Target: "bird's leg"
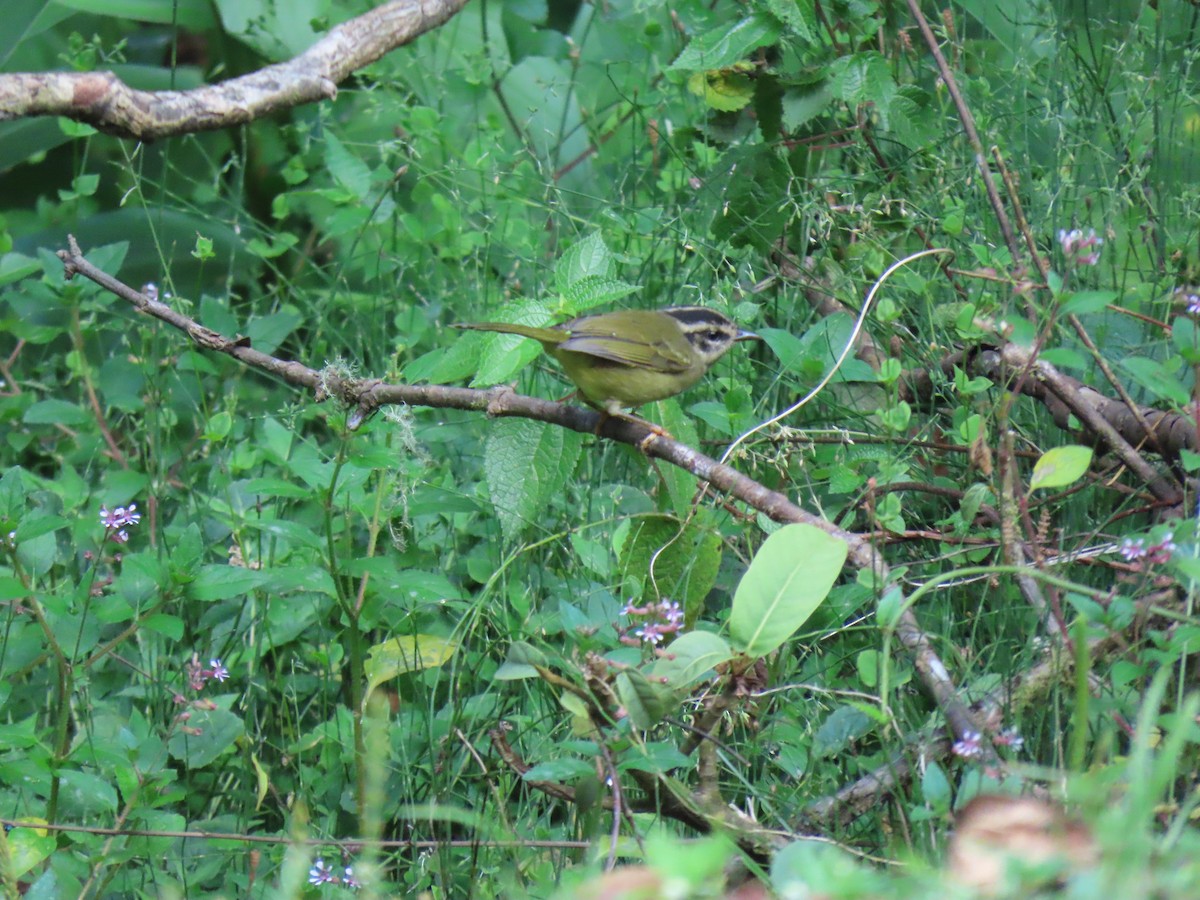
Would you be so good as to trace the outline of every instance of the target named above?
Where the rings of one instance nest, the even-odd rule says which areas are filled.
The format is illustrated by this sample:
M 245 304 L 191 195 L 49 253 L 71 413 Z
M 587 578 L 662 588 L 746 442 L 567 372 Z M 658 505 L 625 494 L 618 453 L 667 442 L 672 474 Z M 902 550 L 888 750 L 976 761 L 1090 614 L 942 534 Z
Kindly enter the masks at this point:
M 601 419 L 597 426 L 597 433 L 607 418 L 619 418 L 643 426 L 651 432 L 637 444 L 638 449 L 645 455 L 654 441 L 661 437 L 673 439 L 669 432 L 661 426 L 655 423 L 629 412 L 624 411 L 618 404 L 611 402 L 600 408 Z

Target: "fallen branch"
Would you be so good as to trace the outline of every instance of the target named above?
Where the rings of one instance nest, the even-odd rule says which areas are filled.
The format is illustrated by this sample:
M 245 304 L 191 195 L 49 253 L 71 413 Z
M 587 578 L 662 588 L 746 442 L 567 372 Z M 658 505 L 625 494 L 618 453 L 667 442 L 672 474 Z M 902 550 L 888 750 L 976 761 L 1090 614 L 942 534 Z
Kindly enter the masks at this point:
M 446 22 L 465 5 L 466 0 L 394 0 L 337 26 L 298 57 L 224 82 L 187 91 L 146 92 L 132 89 L 110 72 L 60 72 L 0 74 L 0 121 L 39 116 L 63 116 L 89 124 L 107 134 L 147 141 L 172 136 L 230 128 L 309 102 L 335 99 L 338 86 L 348 75 Z

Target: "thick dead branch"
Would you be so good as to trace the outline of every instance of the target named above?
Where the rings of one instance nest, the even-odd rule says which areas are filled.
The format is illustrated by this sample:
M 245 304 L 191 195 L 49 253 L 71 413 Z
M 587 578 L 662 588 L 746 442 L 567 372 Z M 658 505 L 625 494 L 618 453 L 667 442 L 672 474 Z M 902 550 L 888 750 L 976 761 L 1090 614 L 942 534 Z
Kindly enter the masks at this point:
M 122 137 L 149 140 L 240 125 L 298 105 L 336 97 L 337 87 L 349 74 L 444 23 L 464 6 L 467 0 L 395 0 L 336 27 L 305 52 L 295 58 L 228 81 L 187 91 L 144 92 L 129 88 L 111 72 L 83 72 L 14 73 L 0 75 L 0 121 L 26 117 L 59 115 L 90 124 L 103 132 Z
M 1043 377 L 1025 378 L 1020 386 L 1021 393 L 1043 402 L 1057 426 L 1066 430 L 1074 430 L 1077 424 L 1083 424 L 1091 440 L 1106 443 L 1107 428 L 1094 431 L 1091 424 L 1101 420 L 1130 447 L 1156 451 L 1168 457 L 1175 457 L 1184 449 L 1200 451 L 1196 422 L 1190 416 L 1139 405 L 1137 416 L 1133 415 L 1122 400 L 1110 397 L 1070 376 L 1054 370 L 1054 391 Z M 1003 349 L 986 348 L 975 352 L 956 351 L 944 357 L 938 367 L 945 378 L 951 379 L 956 365 L 973 375 L 982 375 L 997 381 L 1004 379 Z M 906 371 L 901 377 L 901 397 L 909 402 L 927 400 L 935 394 L 935 381 L 932 370 L 917 368 Z M 1008 352 L 1018 364 L 1023 357 L 1020 347 Z M 1137 474 L 1152 474 L 1155 479 L 1162 478 L 1158 473 L 1144 469 Z M 1070 420 L 1073 415 L 1080 421 L 1073 424 Z M 1152 430 L 1148 434 L 1143 423 Z

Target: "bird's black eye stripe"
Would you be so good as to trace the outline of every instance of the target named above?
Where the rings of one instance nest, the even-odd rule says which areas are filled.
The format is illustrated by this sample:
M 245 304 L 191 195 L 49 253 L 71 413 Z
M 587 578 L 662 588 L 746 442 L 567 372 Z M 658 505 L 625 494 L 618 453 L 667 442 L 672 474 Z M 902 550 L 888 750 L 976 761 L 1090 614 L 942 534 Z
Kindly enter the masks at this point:
M 690 325 L 705 326 L 713 329 L 715 326 L 728 324 L 729 320 L 719 312 L 705 307 L 675 307 L 664 310 L 682 324 L 686 326 Z

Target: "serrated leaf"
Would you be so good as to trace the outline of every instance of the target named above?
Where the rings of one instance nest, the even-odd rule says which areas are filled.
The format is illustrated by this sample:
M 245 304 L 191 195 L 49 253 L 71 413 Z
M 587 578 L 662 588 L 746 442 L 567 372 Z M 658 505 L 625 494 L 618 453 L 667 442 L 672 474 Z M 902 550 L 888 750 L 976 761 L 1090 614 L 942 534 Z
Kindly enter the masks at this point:
M 685 71 L 708 70 L 726 67 L 745 58 L 752 50 L 776 42 L 781 32 L 778 22 L 763 13 L 756 13 L 733 23 L 720 26 L 693 38 L 670 66 L 668 71 Z
M 716 209 L 711 227 L 714 238 L 730 241 L 735 247 L 752 246 L 767 252 L 790 216 L 782 199 L 787 197 L 792 174 L 786 162 L 778 157 L 770 146 L 758 146 L 730 152 L 721 162 L 725 170 L 731 172 L 736 165 L 736 174 L 728 183 L 727 202 Z
M 789 524 L 767 538 L 756 554 L 736 590 L 730 616 L 730 630 L 733 646 L 746 655 L 755 658 L 771 653 L 792 636 L 825 598 L 841 571 L 848 553 L 847 543 L 809 524 Z
M 568 478 L 573 473 L 582 445 L 583 435 L 535 421 L 508 418 L 494 423 L 485 446 L 484 466 L 491 499 L 506 537 L 514 540 L 529 524 L 542 518 L 546 504 L 558 497 Z
M 815 12 L 815 8 L 812 2 L 801 3 L 796 0 L 765 0 L 764 7 L 785 25 L 787 29 L 803 42 L 814 43 L 818 41 L 817 35 L 818 23 Z
M 1093 457 L 1093 448 L 1079 445 L 1066 445 L 1050 449 L 1036 461 L 1028 489 L 1059 488 L 1072 484 L 1086 473 Z
M 608 304 L 638 291 L 640 287 L 607 276 L 587 275 L 572 283 L 561 293 L 562 307 L 576 314 L 599 305 Z
M 472 387 L 490 386 L 508 381 L 542 352 L 541 346 L 537 341 L 516 335 L 499 333 L 486 333 L 476 340 L 466 335 L 460 343 L 464 350 L 472 352 L 478 361 L 475 377 L 470 382 Z M 523 300 L 505 307 L 503 321 L 539 327 L 552 324 L 553 315 L 548 305 L 541 301 Z
M 614 257 L 598 232 L 592 232 L 563 253 L 555 267 L 556 288 L 564 296 L 575 283 L 587 277 L 611 278 L 614 267 Z
M 654 600 L 661 596 L 673 599 L 681 603 L 687 613 L 687 621 L 694 621 L 698 606 L 714 585 L 722 554 L 720 535 L 697 519 L 690 522 L 681 531 L 679 522 L 672 517 L 647 517 L 636 523 L 621 552 L 621 568 L 623 575 L 636 577 L 644 585 L 643 600 Z

